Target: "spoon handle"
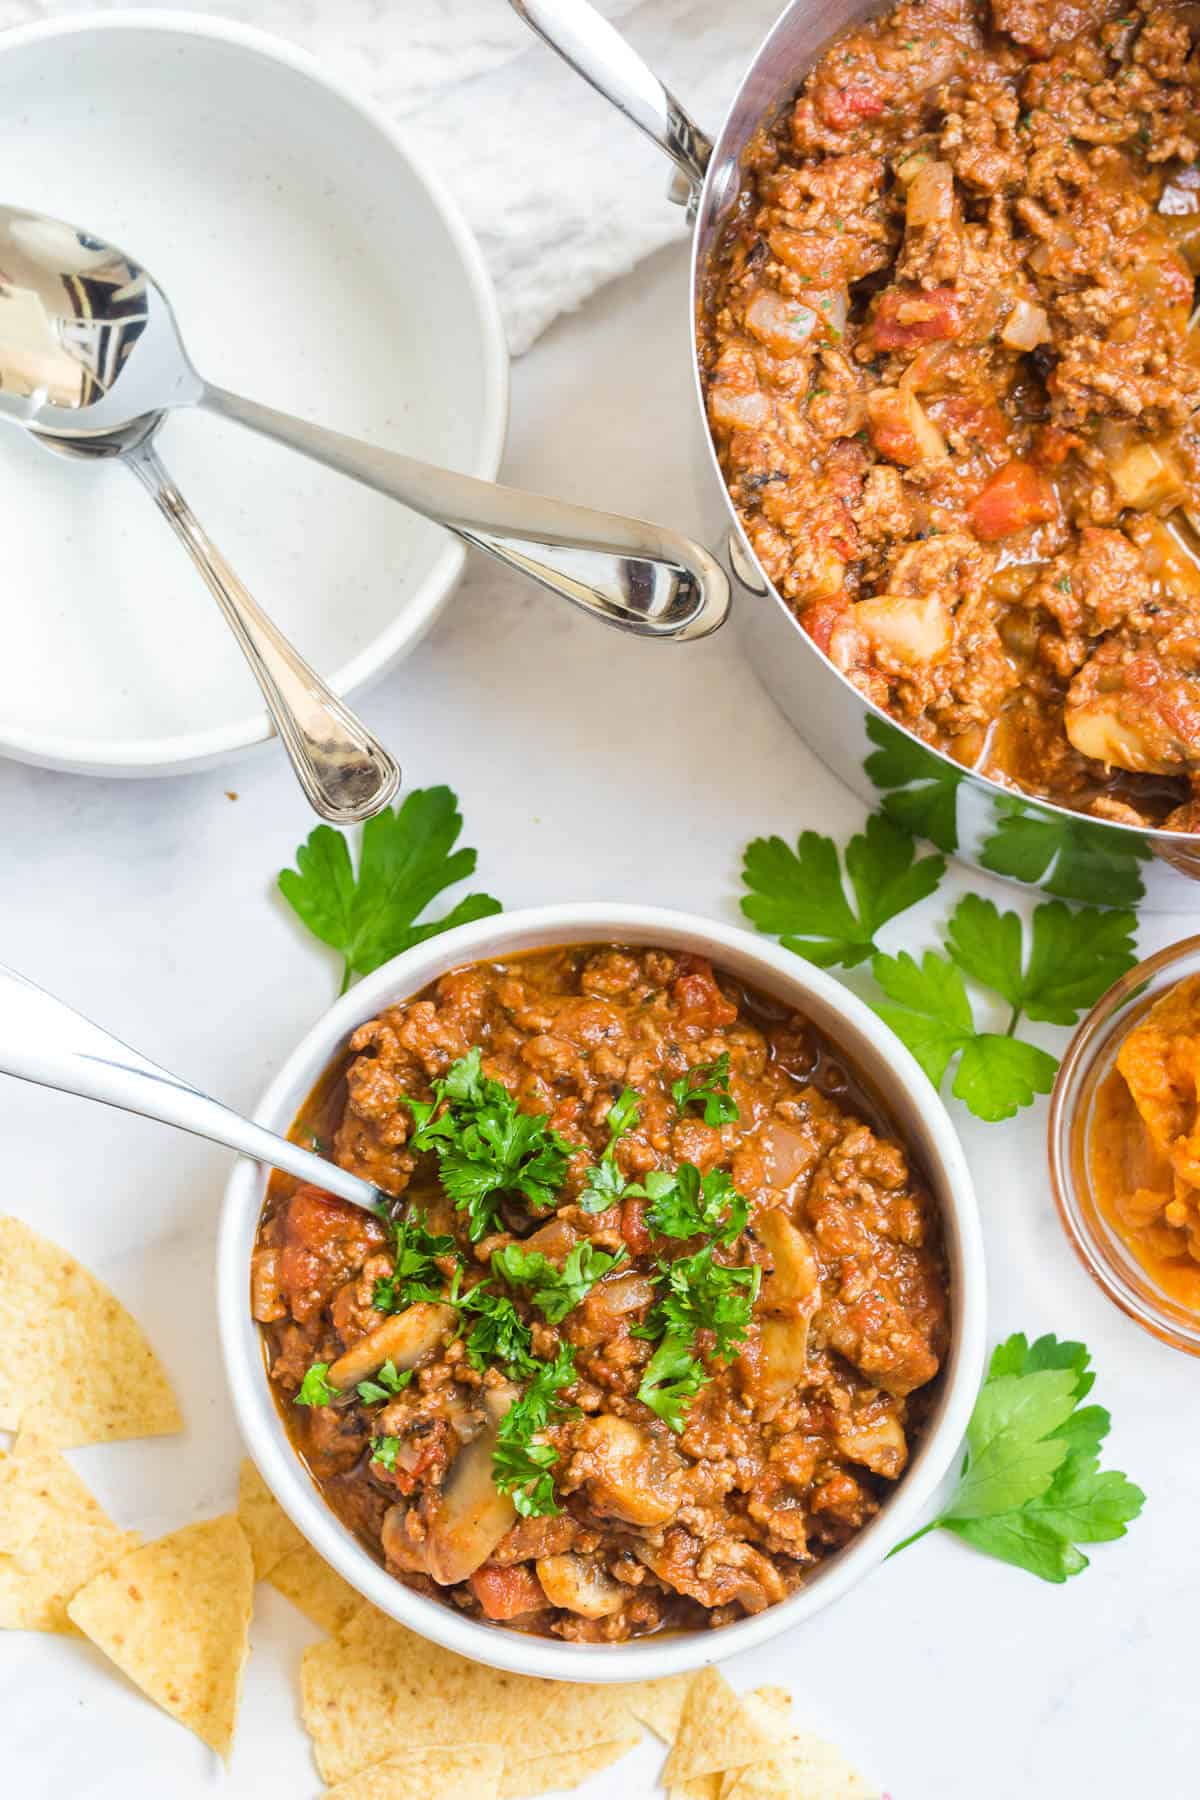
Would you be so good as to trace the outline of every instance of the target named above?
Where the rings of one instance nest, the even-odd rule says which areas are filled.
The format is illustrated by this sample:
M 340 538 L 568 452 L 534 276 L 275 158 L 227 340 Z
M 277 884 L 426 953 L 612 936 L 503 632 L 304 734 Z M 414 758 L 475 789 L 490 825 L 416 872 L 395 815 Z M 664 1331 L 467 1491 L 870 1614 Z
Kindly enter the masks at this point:
M 402 779 L 396 762 L 353 713 L 332 692 L 260 608 L 200 526 L 147 438 L 125 451 L 123 458 L 142 482 L 191 555 L 245 655 L 305 795 L 319 816 L 339 826 L 373 817 L 395 797 Z
M 371 1184 L 243 1117 L 153 1063 L 15 971 L 0 964 L 0 1072 L 167 1123 L 285 1171 L 372 1211 L 381 1196 Z
M 427 465 L 404 454 L 370 444 L 280 412 L 206 383 L 198 403 L 395 499 L 611 625 L 648 637 L 686 641 L 707 636 L 724 621 L 730 604 L 730 583 L 719 563 L 697 543 L 664 527 L 559 501 Z

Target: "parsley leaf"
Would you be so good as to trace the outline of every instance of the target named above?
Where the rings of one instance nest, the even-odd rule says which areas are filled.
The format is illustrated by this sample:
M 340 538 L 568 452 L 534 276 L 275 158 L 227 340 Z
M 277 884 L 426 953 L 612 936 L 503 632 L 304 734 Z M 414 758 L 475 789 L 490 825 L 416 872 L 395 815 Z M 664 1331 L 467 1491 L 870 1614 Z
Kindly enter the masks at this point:
M 663 1288 L 645 1325 L 634 1328 L 633 1336 L 660 1340 L 640 1383 L 637 1397 L 678 1433 L 684 1428 L 684 1404 L 712 1378 L 696 1351 L 699 1332 L 713 1333 L 712 1360 L 728 1361 L 744 1341 L 761 1281 L 761 1267 L 729 1267 L 716 1262 L 712 1246 L 660 1269 Z
M 752 892 L 741 901 L 741 909 L 762 933 L 778 936 L 783 945 L 822 967 L 858 965 L 876 952 L 875 935 L 883 925 L 933 892 L 945 871 L 945 858 L 936 854 L 915 861 L 915 847 L 908 833 L 878 813 L 867 819 L 865 832 L 850 839 L 843 855 L 858 911 L 853 910 L 847 897 L 833 840 L 811 831 L 801 833 L 794 853 L 780 837 L 753 840 L 746 849 L 742 878 Z
M 957 1488 L 946 1509 L 905 1544 L 936 1528 L 945 1528 L 982 1551 L 1057 1584 L 1089 1566 L 1078 1544 L 1111 1541 L 1124 1535 L 1128 1523 L 1140 1513 L 1146 1496 L 1121 1473 L 1099 1470 L 1099 1447 L 1109 1428 L 1109 1416 L 1101 1406 L 1079 1406 L 1093 1384 L 1086 1347 L 1048 1335 L 1031 1345 L 1018 1333 L 997 1347 L 968 1427 L 966 1460 Z
M 531 1287 L 530 1300 L 549 1323 L 558 1323 L 584 1299 L 596 1282 L 625 1258 L 624 1248 L 612 1253 L 599 1249 L 587 1239 L 573 1246 L 560 1270 L 541 1253 L 527 1250 L 519 1243 L 513 1243 L 495 1252 L 491 1259 L 492 1270 L 511 1286 Z
M 431 1234 L 427 1228 L 426 1215 L 415 1210 L 406 1217 L 390 1224 L 395 1251 L 395 1264 L 392 1275 L 375 1281 L 372 1303 L 377 1310 L 392 1313 L 402 1310 L 416 1300 L 440 1299 L 437 1288 L 442 1276 L 435 1259 L 454 1254 L 457 1248 L 454 1238 L 447 1234 Z
M 356 1390 L 360 1399 L 367 1404 L 385 1401 L 403 1390 L 412 1380 L 415 1372 L 412 1368 L 399 1372 L 390 1358 L 377 1371 L 375 1377 L 358 1383 Z
M 424 1102 L 402 1097 L 417 1122 L 409 1144 L 416 1151 L 432 1150 L 438 1156 L 441 1183 L 458 1210 L 468 1213 L 470 1238 L 475 1243 L 493 1227 L 500 1198 L 505 1193 L 521 1194 L 536 1211 L 551 1206 L 576 1147 L 549 1127 L 547 1116 L 524 1113 L 503 1083 L 483 1074 L 478 1045 L 466 1055 L 452 1064 L 445 1077 L 434 1085 L 434 1101 Z
M 881 801 L 885 814 L 910 835 L 926 838 L 947 854 L 958 849 L 957 792 L 965 774 L 888 722 L 872 715 L 867 722 L 867 735 L 878 748 L 864 760 L 864 771 L 879 790 L 888 790 Z
M 725 1050 L 713 1061 L 693 1067 L 687 1074 L 671 1084 L 671 1092 L 677 1109 L 682 1115 L 693 1102 L 702 1105 L 704 1123 L 715 1128 L 727 1122 L 736 1122 L 740 1117 L 739 1109 L 729 1092 L 730 1072 L 730 1054 Z
M 645 1218 L 651 1228 L 664 1236 L 685 1239 L 703 1234 L 724 1243 L 732 1242 L 745 1228 L 748 1220 L 748 1202 L 733 1186 L 732 1177 L 724 1170 L 713 1170 L 702 1177 L 698 1168 L 690 1162 L 683 1162 L 674 1172 L 652 1171 L 645 1177 L 640 1189 L 651 1202 Z
M 328 825 L 317 826 L 296 853 L 296 869 L 286 869 L 277 877 L 281 893 L 309 931 L 344 957 L 343 993 L 355 974 L 364 975 L 413 945 L 454 926 L 501 911 L 501 903 L 485 893 L 469 894 L 440 919 L 418 925 L 415 921 L 440 892 L 474 873 L 478 853 L 469 847 L 454 851 L 463 823 L 453 791 L 444 785 L 411 791 L 398 811 L 388 807 L 363 825 L 357 875 L 353 870 L 346 837 Z
M 1023 932 L 1017 913 L 1000 913 L 993 903 L 970 893 L 959 901 L 948 927 L 947 946 L 954 961 L 971 977 L 1000 994 L 1012 1008 L 1014 1026 L 1023 1013 L 1032 1019 L 1069 1026 L 1138 960 L 1132 937 L 1137 922 L 1133 912 L 1086 908 L 1075 912 L 1058 901 L 1040 905 L 1034 910 L 1028 967 L 1023 967 Z
M 532 1354 L 532 1333 L 509 1297 L 495 1293 L 487 1281 L 476 1284 L 460 1297 L 455 1284 L 448 1302 L 458 1306 L 462 1314 L 474 1314 L 476 1321 L 466 1336 L 465 1347 L 468 1362 L 480 1372 L 497 1363 L 502 1364 L 511 1375 L 526 1376 L 539 1366 Z
M 316 1362 L 309 1367 L 294 1398 L 294 1404 L 308 1407 L 330 1405 L 338 1395 L 340 1390 L 330 1385 L 326 1379 L 330 1364 L 326 1362 Z
M 401 1441 L 398 1436 L 383 1436 L 370 1439 L 371 1463 L 377 1463 L 389 1473 L 394 1472 Z
M 1048 892 L 1068 900 L 1095 901 L 1100 895 L 1113 904 L 1136 904 L 1146 889 L 1137 865 L 1152 855 L 1148 842 L 1134 832 L 1121 833 L 1079 817 L 1045 812 L 1016 797 L 1001 796 L 994 801 L 997 827 L 984 843 L 980 856 L 981 865 L 997 873 L 1041 886 Z
M 499 1424 L 493 1459 L 493 1483 L 500 1492 L 511 1494 L 515 1510 L 523 1517 L 556 1516 L 561 1510 L 556 1502 L 551 1470 L 560 1457 L 554 1446 L 533 1441 L 554 1419 L 568 1416 L 576 1410 L 561 1401 L 559 1393 L 575 1379 L 573 1347 L 563 1344 L 552 1363 L 539 1365 L 524 1394 L 515 1400 Z
M 669 1333 L 660 1343 L 645 1370 L 637 1396 L 678 1435 L 684 1430 L 688 1403 L 711 1379 L 702 1362 L 692 1354 L 690 1336 Z
M 641 1114 L 636 1091 L 626 1087 L 608 1111 L 606 1121 L 609 1134 L 609 1141 L 598 1163 L 590 1166 L 586 1172 L 583 1187 L 579 1197 L 579 1205 L 589 1213 L 604 1211 L 624 1198 L 628 1190 L 625 1180 L 615 1162 L 615 1150 L 618 1140 L 637 1126 Z
M 873 976 L 893 1004 L 877 1004 L 875 1010 L 908 1047 L 935 1087 L 939 1087 L 953 1057 L 960 1057 L 951 1091 L 979 1118 L 992 1122 L 1013 1116 L 1020 1107 L 1031 1104 L 1036 1094 L 1050 1092 L 1058 1059 L 1038 1047 L 1011 1036 L 977 1032 L 960 970 L 950 959 L 928 950 L 919 965 L 906 951 L 895 957 L 876 955 L 872 965 Z

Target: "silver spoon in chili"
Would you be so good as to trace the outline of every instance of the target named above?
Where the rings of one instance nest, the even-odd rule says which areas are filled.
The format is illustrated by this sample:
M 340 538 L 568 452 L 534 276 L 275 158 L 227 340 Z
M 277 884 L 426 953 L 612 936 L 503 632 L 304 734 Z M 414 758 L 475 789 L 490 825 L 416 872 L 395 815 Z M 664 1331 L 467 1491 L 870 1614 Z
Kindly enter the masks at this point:
M 387 1209 L 391 1198 L 375 1186 L 232 1111 L 141 1055 L 15 971 L 0 965 L 0 1072 L 148 1117 L 210 1140 L 293 1175 L 377 1215 Z

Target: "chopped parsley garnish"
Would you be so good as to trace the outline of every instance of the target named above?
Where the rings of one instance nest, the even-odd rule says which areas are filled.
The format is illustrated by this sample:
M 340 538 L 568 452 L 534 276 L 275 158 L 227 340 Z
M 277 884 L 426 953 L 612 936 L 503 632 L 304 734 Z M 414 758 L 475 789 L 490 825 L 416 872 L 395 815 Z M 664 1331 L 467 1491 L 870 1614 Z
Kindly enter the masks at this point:
M 553 1420 L 569 1416 L 576 1410 L 560 1400 L 559 1393 L 575 1379 L 573 1347 L 563 1344 L 552 1363 L 539 1365 L 528 1387 L 500 1421 L 493 1458 L 493 1481 L 499 1492 L 511 1494 L 515 1510 L 523 1517 L 556 1516 L 560 1510 L 555 1498 L 552 1469 L 560 1457 L 554 1446 L 533 1441 Z
M 730 1054 L 725 1050 L 713 1061 L 695 1067 L 671 1085 L 671 1091 L 676 1107 L 682 1115 L 692 1103 L 702 1106 L 704 1123 L 714 1127 L 739 1120 L 739 1108 L 729 1092 L 730 1072 Z
M 489 1282 L 480 1282 L 459 1297 L 457 1280 L 448 1302 L 458 1306 L 461 1313 L 473 1315 L 475 1319 L 465 1338 L 465 1351 L 470 1364 L 481 1373 L 494 1364 L 500 1364 L 513 1376 L 526 1376 L 539 1367 L 532 1355 L 532 1333 L 509 1297 L 495 1292 Z
M 452 1064 L 445 1077 L 434 1084 L 434 1099 L 427 1102 L 403 1097 L 417 1124 L 409 1145 L 416 1151 L 432 1150 L 438 1156 L 441 1183 L 458 1210 L 468 1213 L 470 1238 L 475 1243 L 494 1227 L 499 1200 L 505 1193 L 522 1195 L 536 1211 L 551 1207 L 576 1147 L 548 1126 L 548 1117 L 524 1113 L 503 1083 L 482 1074 L 480 1048 L 476 1047 Z
M 615 1161 L 615 1149 L 619 1139 L 636 1127 L 640 1116 L 639 1102 L 635 1090 L 626 1086 L 608 1112 L 606 1121 L 610 1139 L 599 1161 L 588 1168 L 579 1200 L 580 1206 L 587 1212 L 601 1212 L 616 1204 L 626 1196 L 627 1185 Z
M 451 788 L 438 786 L 412 791 L 398 810 L 386 808 L 363 825 L 357 874 L 353 868 L 345 835 L 328 825 L 317 826 L 296 853 L 296 869 L 282 870 L 277 881 L 284 898 L 311 933 L 343 956 L 343 993 L 355 974 L 364 975 L 413 945 L 452 927 L 502 911 L 500 902 L 484 892 L 467 895 L 439 919 L 419 925 L 414 922 L 439 893 L 474 873 L 478 854 L 472 848 L 453 850 L 464 824 Z
M 549 1323 L 557 1324 L 584 1299 L 596 1282 L 624 1259 L 626 1251 L 606 1252 L 585 1239 L 571 1249 L 560 1270 L 540 1252 L 526 1250 L 520 1243 L 513 1243 L 494 1253 L 491 1260 L 492 1271 L 511 1286 L 530 1288 L 529 1299 Z
M 390 1227 L 395 1248 L 395 1266 L 391 1276 L 376 1280 L 373 1292 L 373 1306 L 378 1310 L 390 1313 L 399 1311 L 418 1300 L 436 1300 L 441 1297 L 436 1287 L 442 1278 L 435 1259 L 455 1254 L 457 1247 L 454 1238 L 447 1234 L 431 1234 L 427 1228 L 426 1215 L 414 1210 L 408 1217 L 392 1222 Z
M 779 837 L 752 840 L 745 852 L 743 879 L 750 892 L 741 902 L 742 911 L 762 933 L 779 937 L 783 945 L 821 967 L 856 966 L 876 953 L 875 935 L 886 922 L 934 892 L 946 869 L 941 854 L 917 859 L 912 836 L 882 815 L 869 817 L 864 834 L 850 838 L 843 857 L 856 904 L 848 900 L 834 840 L 813 831 L 801 832 L 795 852 Z
M 1089 1566 L 1078 1544 L 1111 1541 L 1125 1535 L 1126 1525 L 1140 1514 L 1146 1496 L 1122 1472 L 1099 1470 L 1100 1447 L 1112 1424 L 1108 1411 L 1097 1405 L 1080 1405 L 1094 1384 L 1087 1347 L 1046 1335 L 1031 1345 L 1018 1333 L 997 1347 L 967 1429 L 967 1452 L 955 1493 L 940 1515 L 893 1550 L 893 1555 L 936 1528 L 948 1529 L 978 1549 L 1054 1583 L 1061 1583 Z
M 364 1403 L 373 1404 L 390 1399 L 407 1387 L 413 1378 L 415 1371 L 411 1369 L 398 1372 L 390 1358 L 380 1368 L 373 1379 L 365 1380 L 357 1384 L 357 1394 Z
M 711 1246 L 661 1269 L 662 1290 L 645 1325 L 634 1329 L 634 1335 L 659 1341 L 644 1374 L 636 1396 L 678 1433 L 684 1428 L 685 1405 L 712 1377 L 696 1350 L 699 1333 L 712 1332 L 714 1342 L 709 1356 L 716 1362 L 729 1361 L 744 1340 L 762 1279 L 759 1266 L 733 1268 L 717 1263 Z
M 732 1242 L 745 1228 L 748 1220 L 748 1204 L 744 1196 L 737 1191 L 728 1172 L 716 1169 L 703 1176 L 694 1164 L 683 1161 L 674 1172 L 652 1171 L 644 1177 L 640 1188 L 651 1202 L 646 1214 L 646 1222 L 651 1229 L 665 1236 L 682 1239 L 703 1235 L 724 1243 Z
M 330 1365 L 326 1362 L 316 1362 L 309 1367 L 294 1398 L 294 1404 L 309 1407 L 330 1405 L 341 1391 L 330 1385 L 326 1379 Z
M 386 1435 L 381 1437 L 372 1438 L 370 1442 L 371 1462 L 377 1463 L 389 1473 L 394 1472 L 397 1457 L 401 1444 L 400 1437 Z

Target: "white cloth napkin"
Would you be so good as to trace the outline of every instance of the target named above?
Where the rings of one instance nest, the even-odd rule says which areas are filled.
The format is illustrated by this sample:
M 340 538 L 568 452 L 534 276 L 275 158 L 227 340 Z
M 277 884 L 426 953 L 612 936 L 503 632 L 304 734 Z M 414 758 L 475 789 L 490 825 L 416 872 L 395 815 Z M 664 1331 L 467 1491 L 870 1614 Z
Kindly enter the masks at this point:
M 514 354 L 525 350 L 559 313 L 576 307 L 601 285 L 686 231 L 682 211 L 665 198 L 671 170 L 666 158 L 532 35 L 503 0 L 229 0 L 208 10 L 287 37 L 317 55 L 323 66 L 372 96 L 420 155 L 438 167 L 476 232 L 495 280 Z M 600 10 L 615 21 L 706 130 L 714 133 L 746 64 L 780 7 L 777 0 L 600 0 Z M 0 0 L 0 29 L 82 10 L 79 0 Z M 160 0 L 159 11 L 192 11 L 186 0 Z M 87 10 L 115 11 L 121 0 L 100 0 Z

